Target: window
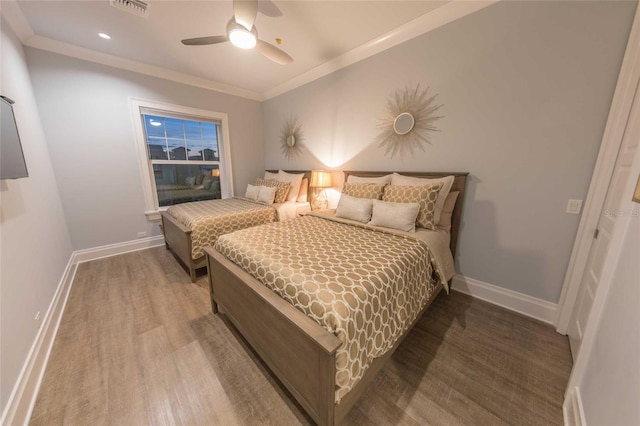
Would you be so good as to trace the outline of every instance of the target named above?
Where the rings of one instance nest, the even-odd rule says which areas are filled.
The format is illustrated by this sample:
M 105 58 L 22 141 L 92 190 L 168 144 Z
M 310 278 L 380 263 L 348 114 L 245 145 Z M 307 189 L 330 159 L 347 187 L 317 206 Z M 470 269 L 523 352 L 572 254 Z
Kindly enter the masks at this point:
M 225 198 L 232 196 L 227 117 L 226 114 L 178 106 L 138 100 L 131 100 L 132 111 L 142 179 L 145 194 L 146 214 L 152 218 L 159 218 L 159 211 L 171 205 L 187 202 Z

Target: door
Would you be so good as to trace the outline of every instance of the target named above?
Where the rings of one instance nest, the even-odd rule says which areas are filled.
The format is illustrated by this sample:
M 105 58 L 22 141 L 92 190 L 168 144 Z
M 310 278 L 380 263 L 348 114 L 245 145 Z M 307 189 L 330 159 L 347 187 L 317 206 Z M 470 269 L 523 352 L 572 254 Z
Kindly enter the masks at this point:
M 591 308 L 600 279 L 606 254 L 610 243 L 613 227 L 617 218 L 621 215 L 631 213 L 617 210 L 623 196 L 629 196 L 622 193 L 628 180 L 638 178 L 630 175 L 630 170 L 640 139 L 640 101 L 638 87 L 636 92 L 632 107 L 618 154 L 605 200 L 589 254 L 587 262 L 569 324 L 568 333 L 573 359 L 577 358 L 585 328 L 590 315 Z

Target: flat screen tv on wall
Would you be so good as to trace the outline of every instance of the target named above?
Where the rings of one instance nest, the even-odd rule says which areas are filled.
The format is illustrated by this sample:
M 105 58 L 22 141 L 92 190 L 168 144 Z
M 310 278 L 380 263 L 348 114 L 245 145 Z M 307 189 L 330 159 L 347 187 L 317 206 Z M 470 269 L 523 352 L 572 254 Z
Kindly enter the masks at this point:
M 0 180 L 28 177 L 28 173 L 26 164 L 12 106 L 15 103 L 10 99 L 4 96 L 0 96 L 1 111 L 0 132 Z

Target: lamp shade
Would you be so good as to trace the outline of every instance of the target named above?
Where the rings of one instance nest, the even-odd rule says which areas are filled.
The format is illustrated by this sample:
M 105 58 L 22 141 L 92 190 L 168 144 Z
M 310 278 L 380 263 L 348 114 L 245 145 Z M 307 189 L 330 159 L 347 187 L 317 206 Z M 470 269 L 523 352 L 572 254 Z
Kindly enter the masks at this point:
M 216 177 L 220 176 L 220 172 L 219 169 L 212 169 L 211 171 L 211 175 L 212 177 Z
M 309 185 L 311 187 L 326 188 L 332 186 L 331 179 L 331 173 L 327 171 L 311 171 L 311 177 Z

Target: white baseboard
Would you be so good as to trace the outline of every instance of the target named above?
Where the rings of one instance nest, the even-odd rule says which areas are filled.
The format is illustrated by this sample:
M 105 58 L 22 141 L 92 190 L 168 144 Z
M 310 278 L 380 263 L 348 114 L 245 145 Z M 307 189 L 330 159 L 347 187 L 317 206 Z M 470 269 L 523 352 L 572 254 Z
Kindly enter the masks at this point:
M 36 335 L 34 342 L 28 354 L 22 369 L 0 419 L 0 425 L 27 425 L 30 418 L 58 329 L 74 279 L 78 264 L 88 261 L 164 245 L 164 236 L 157 236 L 82 250 L 74 251 L 71 256 L 49 307 L 43 319 L 41 327 Z
M 75 251 L 73 255 L 75 263 L 81 263 L 135 251 L 146 249 L 164 245 L 164 237 L 161 235 L 152 237 L 138 239 L 121 243 L 112 244 L 93 248 Z
M 564 426 L 582 426 L 586 424 L 583 406 L 580 392 L 578 387 L 574 387 L 567 395 L 563 405 Z
M 517 292 L 457 274 L 453 277 L 452 284 L 452 290 L 460 292 L 533 318 L 542 321 L 546 323 L 553 324 L 556 317 L 557 305 L 553 303 Z
M 15 385 L 5 407 L 0 424 L 5 425 L 26 425 L 30 418 L 45 370 L 70 291 L 77 267 L 72 253 L 56 291 L 40 327 Z

